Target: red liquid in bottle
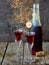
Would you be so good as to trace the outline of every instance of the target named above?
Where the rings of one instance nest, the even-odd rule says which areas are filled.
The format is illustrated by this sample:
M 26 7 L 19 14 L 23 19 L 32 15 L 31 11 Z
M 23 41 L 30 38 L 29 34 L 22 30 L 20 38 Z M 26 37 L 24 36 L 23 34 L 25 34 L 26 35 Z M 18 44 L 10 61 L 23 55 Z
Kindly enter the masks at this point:
M 36 27 L 38 26 L 34 27 L 33 26 L 32 31 L 36 33 L 34 40 L 34 45 L 32 49 L 32 55 L 35 55 L 37 51 L 38 52 L 43 50 L 42 47 L 42 27 L 40 26 Z
M 22 33 L 24 32 L 20 31 L 22 32 L 18 31 L 16 31 L 14 32 L 16 40 L 18 41 L 22 40 Z

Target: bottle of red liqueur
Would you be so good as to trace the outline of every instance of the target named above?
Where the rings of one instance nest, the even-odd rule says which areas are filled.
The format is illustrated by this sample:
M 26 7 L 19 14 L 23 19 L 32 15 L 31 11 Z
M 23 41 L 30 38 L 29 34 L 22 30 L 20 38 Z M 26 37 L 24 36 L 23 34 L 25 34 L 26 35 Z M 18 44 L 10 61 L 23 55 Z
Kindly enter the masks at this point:
M 32 49 L 32 55 L 33 55 L 37 52 L 42 51 L 42 28 L 40 20 L 39 9 L 39 3 L 34 3 L 33 6 L 33 18 L 32 22 L 33 26 L 31 30 L 32 31 L 36 33 L 35 36 L 34 41 L 34 45 Z

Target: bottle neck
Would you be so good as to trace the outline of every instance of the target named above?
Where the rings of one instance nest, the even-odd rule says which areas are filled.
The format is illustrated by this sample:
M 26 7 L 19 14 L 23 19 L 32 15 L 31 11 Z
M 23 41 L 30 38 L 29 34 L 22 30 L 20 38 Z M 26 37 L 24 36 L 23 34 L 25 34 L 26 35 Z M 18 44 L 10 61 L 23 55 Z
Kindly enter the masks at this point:
M 33 26 L 41 26 L 40 20 L 39 9 L 39 3 L 35 3 L 34 5 L 33 3 L 33 19 L 32 24 L 33 22 Z

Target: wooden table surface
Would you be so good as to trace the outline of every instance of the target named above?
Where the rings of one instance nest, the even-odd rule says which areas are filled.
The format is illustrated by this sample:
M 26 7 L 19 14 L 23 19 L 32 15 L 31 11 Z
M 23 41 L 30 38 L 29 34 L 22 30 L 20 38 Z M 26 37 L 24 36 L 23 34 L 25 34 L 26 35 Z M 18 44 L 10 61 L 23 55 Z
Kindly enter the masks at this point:
M 6 55 L 4 59 L 3 65 L 23 65 L 21 63 L 19 63 L 21 64 L 17 63 L 18 59 L 17 54 L 17 44 L 16 43 L 12 43 L 10 44 L 9 44 L 6 54 Z M 0 42 L 0 62 L 1 62 L 4 52 L 5 48 L 7 43 L 4 43 Z M 48 52 L 49 53 L 49 42 L 43 42 L 43 50 Z M 25 42 L 25 50 L 24 48 L 25 53 L 24 53 L 26 58 L 27 57 L 30 55 L 27 53 L 28 50 L 26 46 L 27 46 Z M 46 56 L 46 63 L 49 64 L 49 55 L 48 53 Z M 23 54 L 22 50 L 23 52 L 23 46 L 22 44 L 20 48 L 21 50 L 22 55 Z M 43 63 L 43 60 L 42 61 Z M 26 65 L 26 64 L 25 63 L 25 65 Z

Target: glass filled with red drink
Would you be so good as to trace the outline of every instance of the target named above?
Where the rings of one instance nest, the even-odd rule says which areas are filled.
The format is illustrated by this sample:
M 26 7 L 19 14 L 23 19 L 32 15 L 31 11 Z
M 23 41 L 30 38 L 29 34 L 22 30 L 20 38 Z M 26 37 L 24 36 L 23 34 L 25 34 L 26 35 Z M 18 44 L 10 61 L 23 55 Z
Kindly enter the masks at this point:
M 32 48 L 34 44 L 34 40 L 35 32 L 30 32 L 27 34 L 25 34 L 27 43 L 27 46 L 29 50 L 29 54 L 31 55 L 28 56 L 31 56 L 27 58 L 26 61 L 29 62 L 34 62 L 35 61 L 32 57 Z
M 18 55 L 16 55 L 18 58 L 20 63 L 22 61 L 20 60 L 22 55 L 21 54 L 21 48 L 20 47 L 22 42 L 22 38 L 23 30 L 17 29 L 19 30 L 15 30 L 14 32 L 15 38 L 15 42 L 17 45 L 17 47 L 16 51 L 17 49 L 16 54 Z
M 20 46 L 22 41 L 22 37 L 23 31 L 21 30 L 18 30 L 14 31 L 15 38 L 15 42 L 19 43 L 18 44 L 18 46 Z

